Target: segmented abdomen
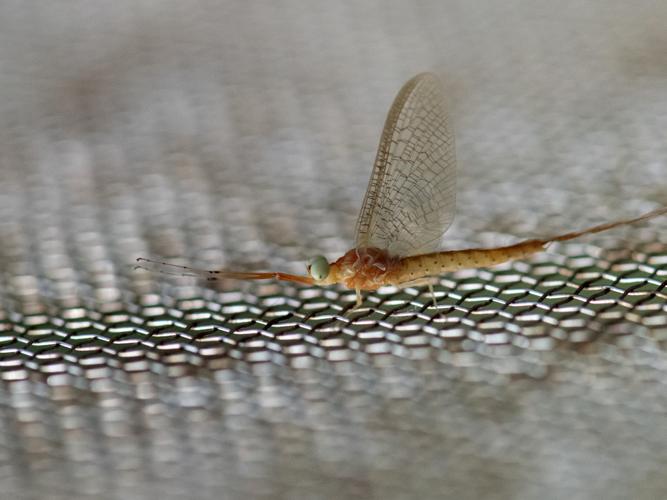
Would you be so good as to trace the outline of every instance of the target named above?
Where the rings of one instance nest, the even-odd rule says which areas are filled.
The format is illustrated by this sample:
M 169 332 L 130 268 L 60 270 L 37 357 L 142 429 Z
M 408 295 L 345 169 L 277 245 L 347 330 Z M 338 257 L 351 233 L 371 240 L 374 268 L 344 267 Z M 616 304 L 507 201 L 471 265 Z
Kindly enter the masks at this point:
M 462 269 L 489 267 L 509 261 L 526 257 L 534 253 L 542 251 L 547 242 L 543 240 L 528 240 L 517 244 L 491 249 L 471 249 L 430 253 L 403 258 L 400 264 L 387 280 L 390 284 L 399 284 Z

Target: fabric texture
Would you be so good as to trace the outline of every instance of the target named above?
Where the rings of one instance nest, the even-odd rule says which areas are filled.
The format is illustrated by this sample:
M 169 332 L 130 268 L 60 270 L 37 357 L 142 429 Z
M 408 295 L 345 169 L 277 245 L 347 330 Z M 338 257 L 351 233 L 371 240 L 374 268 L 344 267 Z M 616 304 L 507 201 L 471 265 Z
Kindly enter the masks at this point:
M 434 71 L 443 80 L 455 135 L 458 172 L 457 217 L 446 236 L 446 249 L 502 245 L 638 215 L 667 203 L 667 3 L 648 1 L 437 1 L 236 2 L 149 0 L 30 2 L 0 1 L 0 414 L 0 497 L 9 499 L 484 498 L 654 499 L 667 495 L 667 230 L 665 218 L 553 246 L 533 258 L 493 268 L 444 275 L 436 287 L 437 311 L 426 288 L 384 289 L 368 294 L 356 312 L 354 291 L 268 282 L 212 282 L 133 270 L 137 256 L 200 267 L 304 273 L 307 259 L 321 253 L 333 260 L 349 249 L 387 110 L 402 84 L 421 71 Z

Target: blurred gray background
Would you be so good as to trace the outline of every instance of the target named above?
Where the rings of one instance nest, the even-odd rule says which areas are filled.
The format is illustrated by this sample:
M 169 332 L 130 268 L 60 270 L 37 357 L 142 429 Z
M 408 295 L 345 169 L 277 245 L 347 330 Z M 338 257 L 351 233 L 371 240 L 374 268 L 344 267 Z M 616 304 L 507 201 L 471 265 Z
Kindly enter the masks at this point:
M 456 136 L 459 171 L 458 218 L 448 234 L 446 248 L 503 244 L 639 214 L 667 203 L 667 3 L 648 1 L 458 1 L 218 2 L 123 0 L 111 2 L 0 1 L 0 278 L 0 499 L 476 498 L 661 498 L 667 495 L 667 232 L 664 218 L 557 246 L 528 261 L 441 277 L 436 312 L 425 289 L 383 289 L 366 297 L 363 308 L 350 314 L 354 292 L 270 283 L 211 283 L 132 270 L 139 255 L 210 268 L 304 272 L 306 259 L 320 252 L 334 259 L 349 248 L 386 111 L 402 83 L 425 69 L 440 74 L 446 88 Z

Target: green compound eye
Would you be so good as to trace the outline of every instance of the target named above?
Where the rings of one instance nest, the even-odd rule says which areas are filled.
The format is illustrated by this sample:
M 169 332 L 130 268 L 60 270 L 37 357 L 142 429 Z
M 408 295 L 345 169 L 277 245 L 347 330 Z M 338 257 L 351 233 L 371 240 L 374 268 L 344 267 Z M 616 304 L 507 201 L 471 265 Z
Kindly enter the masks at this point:
M 325 257 L 320 255 L 315 257 L 310 261 L 309 268 L 309 273 L 312 278 L 317 281 L 323 280 L 327 278 L 329 274 L 330 267 L 328 262 Z

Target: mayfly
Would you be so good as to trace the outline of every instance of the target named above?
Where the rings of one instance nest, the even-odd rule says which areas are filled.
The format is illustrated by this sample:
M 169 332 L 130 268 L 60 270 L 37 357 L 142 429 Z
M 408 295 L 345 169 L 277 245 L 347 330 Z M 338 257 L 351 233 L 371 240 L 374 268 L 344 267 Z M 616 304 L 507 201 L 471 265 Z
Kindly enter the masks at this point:
M 386 285 L 402 287 L 430 284 L 437 275 L 462 269 L 487 267 L 528 256 L 544 250 L 550 243 L 570 240 L 582 236 L 649 219 L 667 213 L 667 206 L 634 218 L 599 225 L 542 239 L 531 239 L 503 247 L 442 251 L 438 250 L 442 237 L 454 219 L 456 190 L 456 167 L 453 132 L 450 127 L 441 85 L 436 76 L 430 73 L 422 73 L 412 78 L 401 88 L 390 109 L 383 130 L 375 162 L 357 223 L 355 247 L 333 262 L 320 255 L 309 261 L 307 277 L 279 272 L 239 272 L 223 270 L 202 270 L 140 258 L 138 267 L 165 273 L 199 277 L 209 280 L 225 279 L 254 280 L 273 279 L 320 286 L 342 284 L 356 291 L 358 307 L 361 303 L 361 291 L 372 291 Z

